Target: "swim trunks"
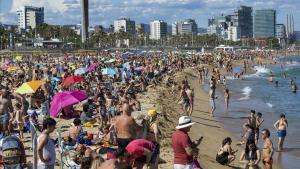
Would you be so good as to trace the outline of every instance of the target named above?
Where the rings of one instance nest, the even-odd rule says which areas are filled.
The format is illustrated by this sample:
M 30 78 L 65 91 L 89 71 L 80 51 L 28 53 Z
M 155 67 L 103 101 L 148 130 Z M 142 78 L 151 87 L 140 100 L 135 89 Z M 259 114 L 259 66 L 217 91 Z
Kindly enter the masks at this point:
M 5 113 L 4 114 L 0 116 L 0 125 L 5 125 L 9 123 L 9 120 L 8 115 L 9 114 Z
M 277 133 L 278 137 L 285 137 L 286 135 L 286 130 L 278 130 Z
M 272 165 L 273 163 L 273 159 L 272 158 L 268 161 L 270 162 L 266 162 L 263 158 L 262 162 L 264 165 L 267 164 Z

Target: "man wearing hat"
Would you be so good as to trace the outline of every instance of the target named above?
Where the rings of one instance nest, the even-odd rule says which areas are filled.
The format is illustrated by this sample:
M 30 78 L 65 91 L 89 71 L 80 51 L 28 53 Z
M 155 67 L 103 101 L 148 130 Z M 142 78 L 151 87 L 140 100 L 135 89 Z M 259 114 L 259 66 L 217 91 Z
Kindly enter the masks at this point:
M 188 131 L 189 132 L 192 125 L 194 124 L 189 116 L 183 116 L 179 118 L 179 123 L 177 127 L 176 125 L 176 131 L 173 133 L 172 138 L 172 144 L 174 155 L 174 169 L 192 169 L 193 167 L 192 163 L 193 161 L 193 157 L 197 155 L 198 151 L 196 148 L 200 143 L 201 138 L 196 142 L 198 143 L 193 143 L 188 135 Z

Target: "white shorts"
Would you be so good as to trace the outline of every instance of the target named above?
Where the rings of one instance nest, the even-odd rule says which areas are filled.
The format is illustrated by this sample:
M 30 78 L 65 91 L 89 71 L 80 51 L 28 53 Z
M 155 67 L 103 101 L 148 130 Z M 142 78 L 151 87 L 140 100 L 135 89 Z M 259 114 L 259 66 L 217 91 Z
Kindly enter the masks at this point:
M 193 169 L 193 165 L 191 164 L 184 164 L 186 165 L 180 164 L 174 164 L 174 169 Z

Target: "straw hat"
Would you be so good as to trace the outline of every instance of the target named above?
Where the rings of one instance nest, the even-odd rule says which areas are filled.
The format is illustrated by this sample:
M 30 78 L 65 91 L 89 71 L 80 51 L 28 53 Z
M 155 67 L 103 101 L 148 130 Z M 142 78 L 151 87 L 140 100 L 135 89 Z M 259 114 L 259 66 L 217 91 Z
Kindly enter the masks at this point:
M 193 125 L 194 124 L 189 116 L 182 116 L 179 118 L 179 122 L 177 127 L 176 125 L 176 129 L 182 129 Z

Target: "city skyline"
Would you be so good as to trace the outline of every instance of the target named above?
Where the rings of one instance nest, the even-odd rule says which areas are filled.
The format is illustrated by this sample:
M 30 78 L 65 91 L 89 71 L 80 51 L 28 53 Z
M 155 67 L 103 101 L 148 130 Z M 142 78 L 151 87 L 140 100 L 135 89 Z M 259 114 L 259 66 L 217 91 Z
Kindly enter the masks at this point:
M 300 17 L 300 11 L 296 10 L 298 2 L 294 0 L 286 0 L 285 4 L 279 3 L 279 0 L 275 0 L 271 2 L 258 1 L 252 2 L 248 0 L 188 0 L 184 0 L 169 2 L 166 0 L 150 0 L 146 2 L 141 2 L 137 0 L 131 0 L 125 1 L 113 0 L 109 2 L 101 0 L 90 0 L 89 4 L 90 25 L 102 25 L 106 28 L 113 23 L 115 19 L 122 17 L 128 17 L 137 22 L 135 23 L 149 23 L 152 21 L 157 19 L 166 21 L 169 25 L 178 20 L 189 18 L 194 19 L 198 25 L 198 27 L 207 27 L 207 19 L 217 15 L 224 14 L 224 15 L 232 13 L 235 9 L 241 5 L 247 5 L 252 7 L 255 9 L 275 9 L 277 13 L 277 23 L 286 24 L 286 14 L 294 14 L 295 20 L 295 30 L 300 30 L 300 19 L 295 19 Z M 55 4 L 48 0 L 0 0 L 0 22 L 7 24 L 17 24 L 17 20 L 16 11 L 21 7 L 25 5 L 31 5 L 45 8 L 45 22 L 51 24 L 56 24 L 60 25 L 65 24 L 77 24 L 81 22 L 80 1 L 78 0 L 55 0 Z

